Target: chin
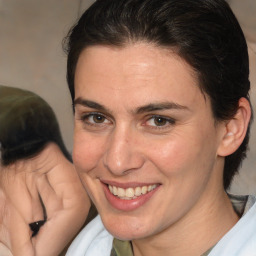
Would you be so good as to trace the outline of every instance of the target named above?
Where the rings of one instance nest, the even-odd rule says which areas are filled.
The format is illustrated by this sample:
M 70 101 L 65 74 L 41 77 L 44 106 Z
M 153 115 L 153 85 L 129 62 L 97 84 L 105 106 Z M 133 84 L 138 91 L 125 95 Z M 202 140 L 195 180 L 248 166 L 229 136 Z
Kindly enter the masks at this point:
M 105 217 L 101 216 L 104 225 L 108 232 L 116 238 L 122 240 L 130 240 L 141 239 L 150 236 L 152 231 L 152 227 L 148 227 L 140 220 L 135 217 L 124 216 L 120 217 Z
M 142 239 L 147 237 L 150 236 L 143 232 L 138 232 L 135 230 L 128 230 L 125 232 L 120 232 L 119 230 L 115 230 L 111 229 L 112 230 L 108 230 L 111 235 L 120 240 L 126 241 L 125 240 L 131 241 L 133 240 Z

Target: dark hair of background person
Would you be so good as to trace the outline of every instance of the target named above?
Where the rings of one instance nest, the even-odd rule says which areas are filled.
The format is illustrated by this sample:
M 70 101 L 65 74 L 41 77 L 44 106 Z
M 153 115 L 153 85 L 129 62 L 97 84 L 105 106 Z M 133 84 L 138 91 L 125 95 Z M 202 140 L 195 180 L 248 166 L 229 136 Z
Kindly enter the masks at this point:
M 176 53 L 191 65 L 197 74 L 201 91 L 210 98 L 213 115 L 216 121 L 229 120 L 233 118 L 238 108 L 238 102 L 241 97 L 249 98 L 250 83 L 249 78 L 249 66 L 247 46 L 244 35 L 236 18 L 227 3 L 223 0 L 98 0 L 85 12 L 66 37 L 63 42 L 64 49 L 68 55 L 67 66 L 67 80 L 72 99 L 74 101 L 74 78 L 77 62 L 82 50 L 89 46 L 98 45 L 103 45 L 121 47 L 138 42 L 145 42 L 160 47 L 168 48 Z M 245 139 L 237 151 L 225 158 L 224 175 L 224 188 L 227 189 L 245 157 L 249 139 L 249 127 Z
M 60 130 L 57 119 L 52 109 L 47 102 L 37 95 L 29 91 L 24 90 L 12 87 L 4 86 L 0 86 L 0 132 L 1 154 L 1 165 L 6 166 L 15 162 L 18 160 L 30 158 L 40 153 L 49 142 L 53 142 L 57 144 L 64 155 L 69 161 L 72 161 L 71 156 L 67 150 L 62 139 Z

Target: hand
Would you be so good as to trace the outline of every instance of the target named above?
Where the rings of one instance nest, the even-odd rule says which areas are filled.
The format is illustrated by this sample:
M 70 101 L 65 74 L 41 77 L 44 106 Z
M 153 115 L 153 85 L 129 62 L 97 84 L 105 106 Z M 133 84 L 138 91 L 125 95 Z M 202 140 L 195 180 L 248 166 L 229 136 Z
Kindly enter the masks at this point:
M 90 201 L 73 166 L 64 156 L 56 144 L 52 143 L 47 145 L 45 149 L 33 158 L 19 161 L 6 167 L 2 167 L 0 171 L 0 241 L 13 256 L 57 256 L 76 234 L 84 223 L 90 207 Z M 29 224 L 45 220 L 44 225 L 40 227 L 38 233 L 34 236 Z

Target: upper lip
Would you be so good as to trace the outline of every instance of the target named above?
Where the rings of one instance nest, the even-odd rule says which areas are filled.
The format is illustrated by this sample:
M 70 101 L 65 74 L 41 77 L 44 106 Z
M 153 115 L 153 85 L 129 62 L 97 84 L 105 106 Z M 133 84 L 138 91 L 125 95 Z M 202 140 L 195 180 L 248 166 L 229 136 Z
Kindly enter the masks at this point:
M 126 189 L 127 188 L 133 188 L 146 186 L 155 185 L 155 184 L 159 185 L 159 183 L 157 182 L 130 182 L 122 183 L 114 181 L 104 180 L 102 180 L 100 181 L 106 185 L 109 185 L 122 188 Z

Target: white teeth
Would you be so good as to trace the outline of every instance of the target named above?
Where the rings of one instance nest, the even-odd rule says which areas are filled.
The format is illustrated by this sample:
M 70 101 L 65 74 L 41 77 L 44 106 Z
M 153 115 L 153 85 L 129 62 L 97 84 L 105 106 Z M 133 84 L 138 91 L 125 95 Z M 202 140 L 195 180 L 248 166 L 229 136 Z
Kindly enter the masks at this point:
M 150 185 L 148 188 L 148 192 L 149 192 L 155 189 L 157 186 L 155 183 L 154 185 Z
M 113 188 L 113 192 L 110 192 L 117 196 L 118 194 L 117 189 L 114 185 Z M 111 186 L 110 185 L 110 187 L 111 187 Z M 111 190 L 110 189 L 110 191 L 111 191 Z
M 120 188 L 118 186 L 117 191 L 118 198 L 119 197 L 124 197 L 126 193 L 125 190 L 126 189 Z
M 122 199 L 128 200 L 137 198 L 138 196 L 143 195 L 155 189 L 158 186 L 155 184 L 153 185 L 145 186 L 133 188 L 128 188 L 126 189 L 114 186 L 108 185 L 109 191 L 114 195 Z
M 140 187 L 136 187 L 135 190 L 135 196 L 140 196 L 141 194 L 141 188 Z
M 141 192 L 142 194 L 146 194 L 148 189 L 147 186 L 143 186 Z
M 132 188 L 128 188 L 127 190 L 126 188 L 125 195 L 125 196 L 130 198 L 134 197 L 134 189 Z

